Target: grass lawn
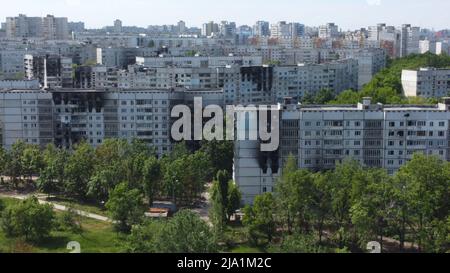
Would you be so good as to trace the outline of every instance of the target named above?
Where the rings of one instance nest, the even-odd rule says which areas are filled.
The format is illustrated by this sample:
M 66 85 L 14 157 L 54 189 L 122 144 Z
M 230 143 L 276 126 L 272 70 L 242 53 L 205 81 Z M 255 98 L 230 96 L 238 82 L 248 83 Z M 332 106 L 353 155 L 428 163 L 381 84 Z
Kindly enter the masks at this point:
M 231 249 L 230 250 L 231 253 L 253 253 L 251 254 L 260 253 L 265 253 L 263 249 L 256 247 L 251 246 L 244 244 L 245 245 L 240 245 Z
M 70 198 L 59 197 L 55 197 L 53 198 L 49 198 L 45 201 L 47 201 L 60 205 L 68 206 L 74 208 L 74 209 L 84 211 L 90 213 L 97 214 L 103 216 L 107 216 L 107 213 L 105 209 L 99 206 L 94 204 L 84 203 L 80 203 L 80 201 L 70 199 Z
M 68 253 L 71 251 L 66 248 L 68 243 L 72 241 L 76 241 L 80 243 L 82 253 L 113 253 L 124 252 L 123 246 L 124 242 L 121 236 L 114 232 L 111 224 L 87 218 L 83 218 L 82 222 L 83 234 L 76 234 L 69 232 L 53 231 L 50 238 L 38 244 L 33 244 L 25 243 L 23 240 L 15 238 L 7 238 L 4 233 L 0 229 L 0 252 L 14 252 L 37 253 Z M 6 205 L 21 201 L 8 198 L 1 198 Z

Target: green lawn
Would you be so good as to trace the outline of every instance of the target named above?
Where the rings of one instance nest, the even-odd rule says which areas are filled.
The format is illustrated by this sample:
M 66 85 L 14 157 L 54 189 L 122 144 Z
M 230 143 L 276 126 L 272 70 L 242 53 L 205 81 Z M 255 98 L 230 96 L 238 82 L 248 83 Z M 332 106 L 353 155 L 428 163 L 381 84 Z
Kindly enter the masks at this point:
M 247 245 L 243 244 L 245 245 L 240 245 L 234 248 L 230 249 L 230 252 L 233 253 L 253 253 L 251 254 L 259 253 L 263 253 L 265 252 L 261 249 L 256 247 L 254 247 Z
M 107 213 L 105 209 L 99 206 L 94 204 L 84 203 L 80 203 L 80 201 L 69 199 L 71 198 L 58 197 L 53 198 L 47 199 L 47 201 L 57 204 L 71 207 L 77 210 L 81 210 L 90 213 L 97 214 L 103 216 L 107 216 Z
M 68 243 L 72 241 L 76 241 L 80 243 L 82 253 L 113 253 L 124 252 L 123 243 L 124 245 L 123 237 L 114 232 L 111 224 L 87 218 L 83 218 L 82 222 L 83 234 L 76 234 L 69 232 L 53 231 L 50 238 L 41 243 L 35 245 L 27 243 L 20 239 L 16 238 L 7 238 L 0 228 L 0 252 L 14 252 L 37 253 L 68 253 L 71 251 L 66 248 Z M 6 205 L 19 201 L 14 199 L 6 198 L 1 198 Z

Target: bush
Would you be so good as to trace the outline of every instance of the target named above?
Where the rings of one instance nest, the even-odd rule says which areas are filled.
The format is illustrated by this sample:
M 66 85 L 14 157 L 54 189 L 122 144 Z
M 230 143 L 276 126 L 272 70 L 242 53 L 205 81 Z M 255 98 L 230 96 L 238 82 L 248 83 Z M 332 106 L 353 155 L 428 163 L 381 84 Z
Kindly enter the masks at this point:
M 73 208 L 68 208 L 68 210 L 61 213 L 58 218 L 58 224 L 59 230 L 64 231 L 68 231 L 77 234 L 81 234 L 83 230 L 82 227 L 81 220 L 81 216 L 77 214 Z
M 1 227 L 8 237 L 24 237 L 26 241 L 37 242 L 47 238 L 54 227 L 54 222 L 55 214 L 51 205 L 41 205 L 36 197 L 32 197 L 14 205 L 7 207 L 2 214 Z
M 327 249 L 325 249 L 320 246 L 312 235 L 295 234 L 295 235 L 288 236 L 283 239 L 282 243 L 278 245 L 274 244 L 270 245 L 269 251 L 275 253 L 325 253 Z

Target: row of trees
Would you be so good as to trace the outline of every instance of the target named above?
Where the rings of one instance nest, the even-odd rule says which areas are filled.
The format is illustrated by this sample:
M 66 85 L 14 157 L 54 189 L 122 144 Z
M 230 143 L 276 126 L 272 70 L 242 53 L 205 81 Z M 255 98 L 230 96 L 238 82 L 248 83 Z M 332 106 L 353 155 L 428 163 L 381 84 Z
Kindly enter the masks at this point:
M 322 173 L 312 173 L 306 170 L 298 170 L 294 159 L 290 158 L 278 183 L 274 194 L 268 193 L 256 198 L 253 207 L 246 207 L 243 223 L 247 228 L 249 236 L 255 243 L 262 237 L 273 243 L 274 237 L 280 235 L 282 239 L 281 244 L 275 244 L 276 251 L 298 252 L 324 252 L 324 246 L 340 249 L 359 251 L 365 250 L 369 241 L 383 242 L 383 237 L 396 238 L 403 250 L 406 241 L 417 243 L 419 251 L 430 252 L 445 252 L 450 250 L 450 216 L 449 211 L 450 203 L 450 163 L 443 161 L 436 157 L 429 157 L 418 154 L 394 176 L 389 176 L 384 169 L 364 169 L 358 162 L 348 161 L 338 166 L 335 170 Z
M 129 144 L 126 140 L 110 139 L 95 149 L 86 143 L 80 143 L 71 151 L 57 148 L 53 145 L 49 145 L 44 149 L 20 141 L 14 144 L 9 152 L 0 148 L 0 171 L 7 177 L 1 181 L 16 189 L 21 183 L 36 187 L 42 192 L 49 194 L 56 194 L 83 200 L 91 200 L 101 204 L 108 200 L 110 192 L 121 183 L 125 182 L 129 188 L 138 190 L 151 203 L 156 198 L 169 198 L 180 204 L 190 204 L 196 200 L 205 189 L 205 183 L 212 180 L 215 173 L 224 166 L 231 170 L 233 151 L 232 142 L 214 142 L 206 143 L 196 152 L 189 151 L 184 143 L 178 144 L 170 154 L 158 159 L 153 150 L 144 143 L 136 140 Z M 33 175 L 37 180 L 36 186 L 33 180 Z

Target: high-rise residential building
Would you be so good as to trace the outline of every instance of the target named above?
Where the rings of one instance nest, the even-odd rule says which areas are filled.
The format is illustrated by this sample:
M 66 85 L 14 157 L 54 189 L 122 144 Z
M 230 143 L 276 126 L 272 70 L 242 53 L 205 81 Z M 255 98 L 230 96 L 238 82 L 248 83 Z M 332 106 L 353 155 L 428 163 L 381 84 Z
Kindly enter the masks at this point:
M 43 38 L 49 40 L 64 40 L 68 39 L 69 35 L 68 20 L 64 17 L 55 17 L 52 15 L 48 15 L 44 18 L 38 17 L 28 17 L 25 15 L 21 14 L 17 17 L 8 17 L 6 21 L 6 31 L 7 37 L 12 38 Z
M 188 105 L 193 105 L 194 97 L 202 97 L 204 106 L 217 105 L 223 107 L 221 90 L 209 90 L 195 91 L 159 89 L 148 90 L 111 92 L 100 90 L 55 89 L 46 91 L 40 90 L 12 90 L 0 91 L 0 128 L 2 146 L 8 149 L 18 140 L 44 147 L 50 143 L 54 143 L 57 147 L 70 148 L 81 141 L 85 141 L 95 147 L 102 144 L 107 138 L 119 138 L 127 140 L 139 139 L 153 147 L 158 155 L 162 155 L 171 151 L 173 144 L 170 137 L 172 121 L 170 114 L 172 107 L 176 104 L 182 103 Z
M 177 24 L 177 32 L 180 34 L 184 34 L 186 31 L 186 23 L 183 21 L 179 21 Z
M 52 40 L 67 40 L 69 36 L 68 19 L 66 18 L 61 18 L 55 17 L 52 15 L 47 15 L 47 16 L 43 18 L 43 34 L 45 39 Z
M 218 34 L 219 32 L 219 25 L 215 23 L 213 22 L 215 21 L 210 21 L 210 22 L 203 24 L 202 29 L 202 36 L 204 36 L 208 37 L 213 35 L 214 34 Z
M 281 102 L 286 97 L 291 97 L 294 101 L 299 101 L 303 98 L 309 95 L 315 96 L 322 90 L 327 89 L 337 95 L 345 90 L 358 88 L 358 60 L 350 59 L 322 64 L 306 64 L 279 66 L 253 66 L 241 67 L 239 78 L 239 84 L 235 86 L 235 82 L 230 82 L 231 86 L 225 83 L 224 88 L 225 101 L 243 105 L 266 104 L 271 104 Z
M 253 36 L 264 37 L 270 36 L 270 27 L 269 22 L 265 21 L 257 21 L 253 27 Z
M 328 23 L 325 25 L 323 25 L 319 27 L 319 38 L 323 39 L 327 39 L 336 38 L 339 36 L 339 30 L 337 25 L 334 24 L 336 23 Z
M 388 26 L 384 23 L 381 23 L 376 26 L 370 26 L 368 29 L 368 37 L 367 42 L 370 47 L 377 47 L 385 49 L 388 55 L 392 58 L 400 57 L 401 53 L 400 45 L 401 43 L 401 31 L 396 30 L 395 26 Z
M 331 170 L 346 159 L 353 159 L 368 167 L 384 168 L 391 174 L 395 173 L 417 153 L 437 156 L 443 160 L 450 161 L 450 128 L 449 124 L 450 116 L 450 98 L 444 99 L 444 103 L 434 106 L 416 106 L 371 104 L 371 98 L 366 98 L 356 106 L 342 105 L 327 106 L 301 105 L 293 103 L 287 98 L 285 103 L 279 104 L 280 118 L 280 143 L 278 151 L 268 152 L 261 152 L 261 141 L 245 140 L 239 140 L 235 141 L 234 179 L 241 190 L 244 204 L 251 204 L 256 196 L 268 192 L 273 192 L 287 159 L 291 155 L 295 158 L 298 168 L 316 171 Z M 238 125 L 243 122 L 248 125 L 237 127 L 248 132 L 256 127 L 251 114 L 244 120 L 238 121 Z
M 286 21 L 281 21 L 279 22 L 271 25 L 271 37 L 279 39 L 282 38 L 287 38 L 291 37 L 292 33 L 291 29 L 291 25 L 286 23 Z
M 123 30 L 122 21 L 118 19 L 114 21 L 114 32 L 117 33 L 121 33 Z
M 233 38 L 236 34 L 236 23 L 234 22 L 222 21 L 219 25 L 219 32 L 220 36 L 227 38 Z
M 420 27 L 414 27 L 409 24 L 404 24 L 401 29 L 400 48 L 400 56 L 398 57 L 403 57 L 407 56 L 411 54 L 418 54 L 419 52 L 420 31 Z
M 305 25 L 300 23 L 292 22 L 291 24 L 290 22 L 291 32 L 291 37 L 295 39 L 295 38 L 300 37 L 306 36 L 305 35 Z

